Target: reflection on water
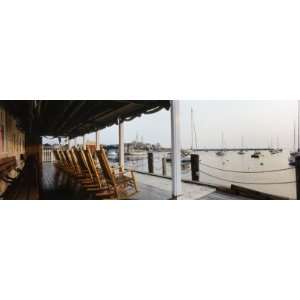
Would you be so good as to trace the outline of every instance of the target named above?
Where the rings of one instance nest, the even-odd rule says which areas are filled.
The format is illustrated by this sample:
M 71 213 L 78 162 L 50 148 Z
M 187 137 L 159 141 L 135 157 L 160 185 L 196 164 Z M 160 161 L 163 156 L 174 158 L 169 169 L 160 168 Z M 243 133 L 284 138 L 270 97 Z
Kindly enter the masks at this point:
M 230 186 L 233 181 L 244 182 L 235 184 L 260 191 L 291 198 L 296 198 L 296 188 L 295 183 L 279 184 L 283 182 L 295 182 L 295 169 L 290 169 L 281 172 L 259 173 L 241 173 L 225 172 L 200 165 L 200 171 L 207 174 L 200 173 L 200 181 L 204 183 L 210 183 L 216 185 Z M 262 151 L 260 158 L 250 158 L 254 151 L 247 151 L 244 155 L 240 155 L 236 152 L 232 151 L 228 151 L 224 156 L 218 156 L 213 152 L 199 152 L 201 163 L 221 169 L 230 170 L 234 170 L 246 172 L 253 172 L 289 168 L 288 161 L 289 151 L 284 151 L 276 154 L 272 154 L 268 151 Z M 132 158 L 126 161 L 126 168 L 147 172 L 148 168 L 147 158 L 142 158 L 136 159 Z M 154 173 L 162 175 L 162 158 L 166 156 L 166 153 L 160 152 L 154 152 Z M 182 164 L 182 175 L 184 179 L 191 179 L 191 170 L 189 162 L 188 164 Z M 167 162 L 167 175 L 171 177 L 171 164 Z M 209 175 L 224 179 L 224 180 L 214 178 Z M 277 183 L 271 185 L 262 183 Z M 251 184 L 244 184 L 246 183 L 253 183 Z

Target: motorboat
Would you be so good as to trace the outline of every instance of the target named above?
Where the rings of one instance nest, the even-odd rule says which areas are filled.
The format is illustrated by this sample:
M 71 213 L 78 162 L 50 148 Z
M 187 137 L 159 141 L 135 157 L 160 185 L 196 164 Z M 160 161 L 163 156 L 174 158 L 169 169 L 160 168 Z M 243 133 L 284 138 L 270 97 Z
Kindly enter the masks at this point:
M 216 153 L 217 156 L 224 156 L 225 154 L 226 153 L 222 150 L 218 151 Z
M 259 151 L 255 151 L 254 154 L 251 155 L 251 158 L 260 158 L 260 152 Z
M 118 152 L 114 150 L 109 150 L 111 151 L 108 151 L 107 155 L 108 159 L 113 160 L 118 159 Z
M 137 157 L 146 157 L 147 155 L 147 151 L 141 150 L 131 150 L 133 151 L 128 152 L 125 154 L 126 156 Z
M 186 155 L 182 153 L 181 154 L 181 163 L 190 163 L 191 161 L 191 157 L 190 155 Z M 172 162 L 172 153 L 167 153 L 166 160 L 168 162 Z

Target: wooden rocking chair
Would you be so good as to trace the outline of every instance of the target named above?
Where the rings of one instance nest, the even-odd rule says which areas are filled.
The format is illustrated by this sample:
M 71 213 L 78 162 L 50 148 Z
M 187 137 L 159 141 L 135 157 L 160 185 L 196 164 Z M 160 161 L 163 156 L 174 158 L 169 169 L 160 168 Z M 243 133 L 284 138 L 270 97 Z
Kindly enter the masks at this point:
M 110 165 L 103 147 L 101 147 L 100 150 L 96 151 L 96 154 L 100 164 L 102 172 L 102 175 L 105 180 L 106 186 L 104 187 L 102 192 L 96 193 L 97 198 L 105 199 L 109 198 L 114 199 L 128 199 L 132 196 L 138 192 L 137 186 L 134 175 L 133 171 L 127 172 L 119 169 L 112 168 Z

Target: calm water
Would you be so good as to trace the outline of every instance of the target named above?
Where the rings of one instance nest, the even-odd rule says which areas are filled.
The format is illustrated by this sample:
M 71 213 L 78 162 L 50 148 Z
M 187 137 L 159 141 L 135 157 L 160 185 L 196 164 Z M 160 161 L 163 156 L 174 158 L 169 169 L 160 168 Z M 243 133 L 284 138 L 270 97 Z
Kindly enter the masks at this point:
M 290 169 L 286 171 L 279 172 L 252 174 L 246 174 L 227 172 L 213 169 L 200 165 L 200 170 L 211 175 L 222 178 L 227 180 L 216 179 L 204 174 L 200 174 L 200 181 L 204 183 L 210 183 L 216 185 L 230 186 L 232 183 L 260 191 L 274 194 L 296 199 L 296 188 L 295 183 L 283 184 L 278 184 L 281 182 L 295 182 L 295 169 Z M 201 163 L 226 170 L 249 171 L 259 171 L 289 168 L 288 161 L 289 151 L 284 151 L 274 155 L 270 154 L 269 151 L 262 151 L 261 159 L 250 158 L 254 151 L 247 151 L 244 155 L 240 155 L 236 152 L 231 151 L 226 153 L 223 157 L 219 157 L 213 152 L 199 152 Z M 126 161 L 126 167 L 130 169 L 148 172 L 147 158 L 141 159 L 132 159 Z M 162 158 L 167 154 L 158 152 L 154 154 L 154 172 L 157 174 L 162 174 Z M 191 179 L 191 171 L 190 164 L 182 165 L 182 174 L 184 179 Z M 171 177 L 171 164 L 167 162 L 167 175 Z M 259 183 L 279 183 L 270 185 Z M 234 183 L 233 181 L 244 182 L 242 183 Z M 245 184 L 247 183 L 256 183 L 254 184 Z

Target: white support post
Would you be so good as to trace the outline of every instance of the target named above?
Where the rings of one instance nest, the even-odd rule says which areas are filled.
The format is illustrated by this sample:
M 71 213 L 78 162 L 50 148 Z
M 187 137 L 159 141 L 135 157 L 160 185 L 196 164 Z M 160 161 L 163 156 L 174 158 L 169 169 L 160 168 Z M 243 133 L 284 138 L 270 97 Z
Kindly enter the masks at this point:
M 171 128 L 172 150 L 172 199 L 179 199 L 182 195 L 181 169 L 181 152 L 180 129 L 180 105 L 178 100 L 172 100 L 171 103 Z
M 124 123 L 119 121 L 119 164 L 121 169 L 123 170 L 124 168 L 125 157 L 124 144 Z
M 83 149 L 86 150 L 86 136 L 84 133 L 83 138 Z
M 96 133 L 96 150 L 100 150 L 100 130 L 98 130 L 94 133 Z
M 69 136 L 68 139 L 68 149 L 71 149 L 71 141 Z
M 74 140 L 74 147 L 77 148 L 78 142 L 77 137 L 75 137 Z

